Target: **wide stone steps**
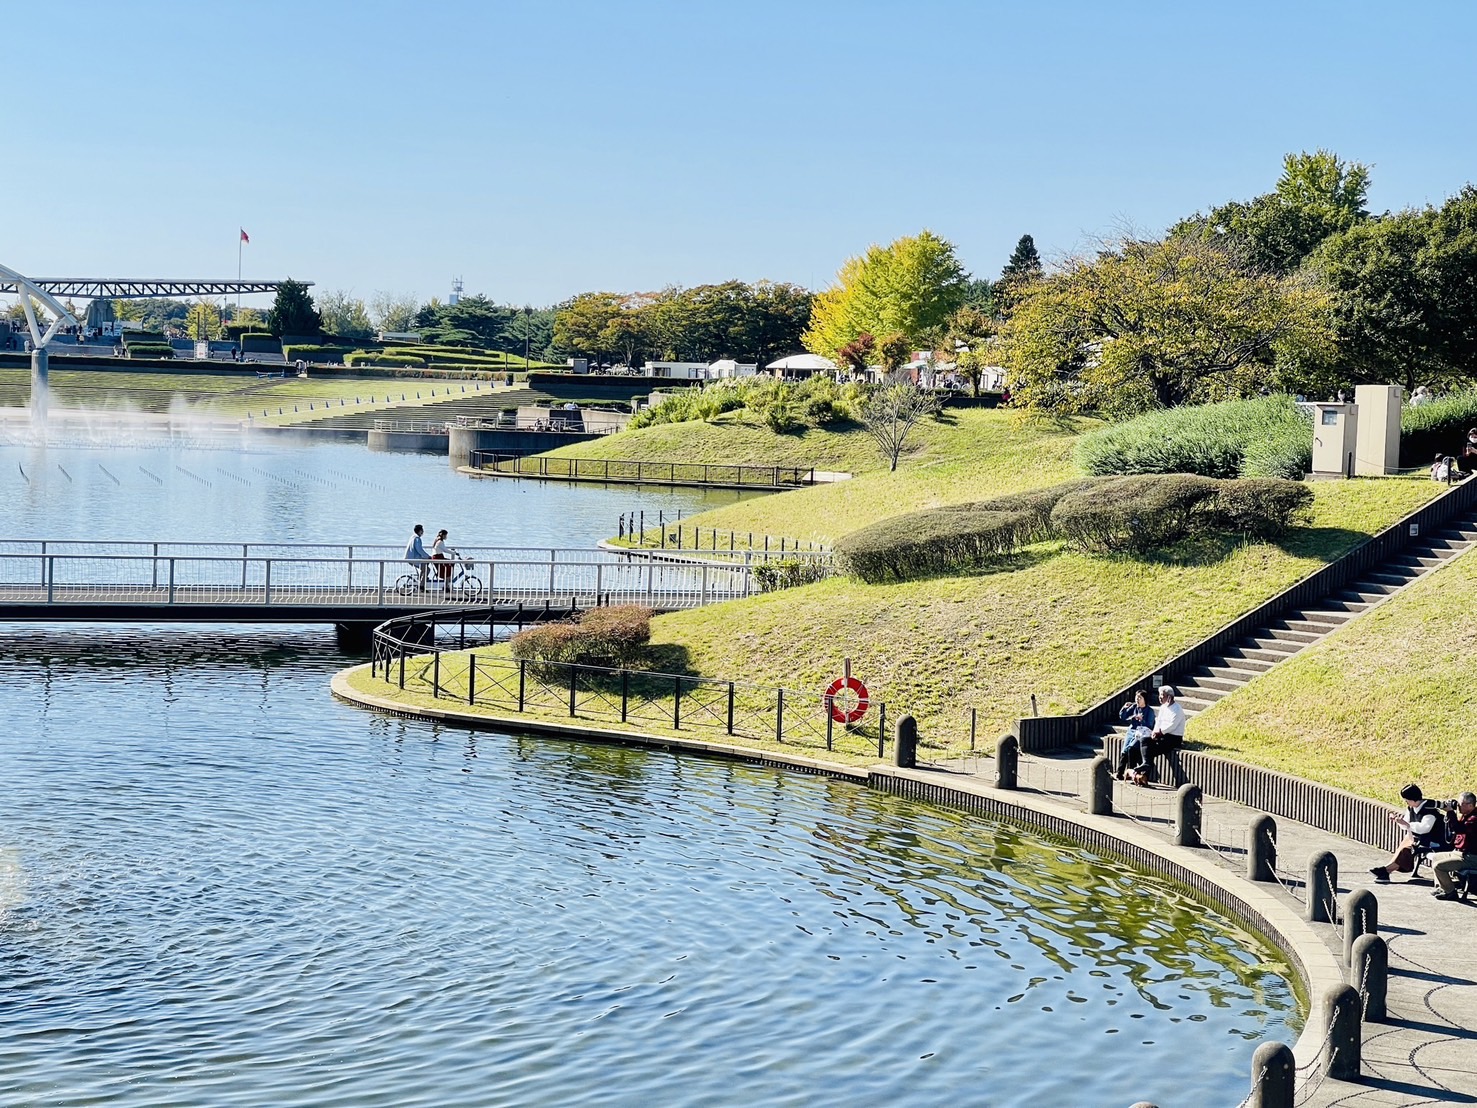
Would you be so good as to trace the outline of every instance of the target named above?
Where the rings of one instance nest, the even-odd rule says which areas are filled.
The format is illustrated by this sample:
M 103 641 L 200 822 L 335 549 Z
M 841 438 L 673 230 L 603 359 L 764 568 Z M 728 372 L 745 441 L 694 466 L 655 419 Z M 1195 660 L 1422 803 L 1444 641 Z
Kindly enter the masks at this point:
M 1477 521 L 1464 521 L 1444 527 L 1404 549 L 1400 554 L 1368 571 L 1357 580 L 1307 606 L 1268 623 L 1189 673 L 1171 681 L 1179 691 L 1178 701 L 1189 716 L 1196 715 L 1286 659 L 1298 653 L 1411 583 L 1477 544 Z M 1096 737 L 1105 748 L 1117 749 L 1126 728 L 1116 725 L 1103 728 Z

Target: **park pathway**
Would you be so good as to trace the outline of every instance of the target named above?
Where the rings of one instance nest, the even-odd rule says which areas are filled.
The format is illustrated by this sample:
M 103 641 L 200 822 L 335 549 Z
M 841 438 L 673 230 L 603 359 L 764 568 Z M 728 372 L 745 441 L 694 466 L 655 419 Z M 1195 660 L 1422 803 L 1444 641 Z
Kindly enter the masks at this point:
M 1378 932 L 1388 944 L 1390 968 L 1386 1022 L 1364 1026 L 1361 1080 L 1357 1083 L 1324 1078 L 1315 1059 L 1299 1058 L 1298 1105 L 1313 1108 L 1372 1108 L 1432 1104 L 1477 1104 L 1477 896 L 1466 902 L 1435 902 L 1429 867 L 1416 882 L 1397 875 L 1389 884 L 1377 884 L 1368 869 L 1389 859 L 1387 853 L 1310 826 L 1278 818 L 1278 884 L 1270 892 L 1301 915 L 1306 899 L 1306 863 L 1314 852 L 1331 850 L 1338 859 L 1340 906 L 1352 890 L 1368 887 L 1378 899 Z M 1078 812 L 1085 811 L 1093 749 L 1086 746 L 1051 756 L 1021 755 L 1020 788 Z M 1202 830 L 1208 856 L 1236 874 L 1244 871 L 1249 822 L 1259 813 L 1237 804 L 1208 797 L 1203 800 Z M 1115 781 L 1113 798 L 1114 814 L 1171 840 L 1174 790 L 1167 787 L 1142 788 Z M 993 784 L 994 759 L 982 756 L 933 764 L 929 768 Z M 1344 937 L 1341 923 L 1310 924 L 1343 966 Z

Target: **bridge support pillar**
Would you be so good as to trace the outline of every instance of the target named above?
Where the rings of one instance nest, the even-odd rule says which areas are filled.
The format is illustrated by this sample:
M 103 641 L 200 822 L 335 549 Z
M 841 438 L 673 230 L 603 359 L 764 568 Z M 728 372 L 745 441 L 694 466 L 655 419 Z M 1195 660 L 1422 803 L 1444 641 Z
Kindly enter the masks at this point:
M 49 406 L 49 353 L 45 347 L 35 347 L 31 354 L 30 409 L 33 424 L 43 424 L 47 421 Z
M 377 624 L 372 621 L 335 622 L 336 645 L 340 652 L 347 654 L 366 654 L 370 652 L 373 631 Z

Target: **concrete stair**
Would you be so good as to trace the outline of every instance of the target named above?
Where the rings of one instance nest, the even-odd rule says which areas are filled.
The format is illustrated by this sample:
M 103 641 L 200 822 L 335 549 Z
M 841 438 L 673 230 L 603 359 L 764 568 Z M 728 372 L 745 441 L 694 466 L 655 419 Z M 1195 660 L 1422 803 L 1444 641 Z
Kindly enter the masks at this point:
M 1384 563 L 1374 566 L 1356 581 L 1299 610 L 1290 612 L 1249 634 L 1191 672 L 1165 675 L 1179 691 L 1178 701 L 1191 718 L 1278 664 L 1317 642 L 1428 573 L 1444 565 L 1477 544 L 1477 520 L 1458 520 L 1415 542 Z M 1100 728 L 1090 738 L 1115 762 L 1126 728 L 1117 724 Z

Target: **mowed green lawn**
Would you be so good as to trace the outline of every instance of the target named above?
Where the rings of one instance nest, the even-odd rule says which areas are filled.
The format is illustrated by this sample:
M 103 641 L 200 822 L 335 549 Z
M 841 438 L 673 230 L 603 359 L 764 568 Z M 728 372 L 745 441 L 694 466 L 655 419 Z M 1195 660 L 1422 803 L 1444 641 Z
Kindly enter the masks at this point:
M 1194 720 L 1188 732 L 1197 747 L 1344 788 L 1358 794 L 1398 803 L 1398 789 L 1407 782 L 1419 782 L 1428 796 L 1450 797 L 1477 788 L 1477 759 L 1472 742 L 1477 728 L 1477 683 L 1471 665 L 1477 654 L 1477 558 L 1467 553 L 1219 703 Z
M 1429 481 L 1386 479 L 1317 484 L 1311 526 L 1296 529 L 1278 544 L 1224 540 L 1191 545 L 1152 559 L 1084 554 L 1054 543 L 1038 545 L 986 572 L 886 585 L 869 585 L 844 577 L 747 601 L 658 617 L 652 638 L 695 672 L 819 690 L 841 671 L 845 658 L 876 695 L 917 717 L 926 743 L 956 751 L 967 741 L 968 708 L 978 708 L 980 733 L 992 743 L 1015 718 L 1029 713 L 1033 693 L 1041 714 L 1068 714 L 1089 705 L 1340 555 L 1429 499 L 1439 488 Z
M 734 412 L 710 423 L 664 424 L 550 452 L 556 456 L 764 465 L 803 465 L 855 473 L 852 479 L 776 495 L 754 498 L 691 518 L 688 523 L 741 533 L 794 536 L 810 541 L 830 542 L 866 523 L 918 508 L 970 501 L 1062 481 L 1076 475 L 1071 463 L 1072 447 L 1079 431 L 1099 425 L 1090 419 L 1061 424 L 1030 419 L 1012 411 L 965 409 L 923 423 L 897 471 L 891 473 L 866 431 L 859 427 L 812 429 L 797 435 L 777 434 L 756 421 L 734 418 Z

